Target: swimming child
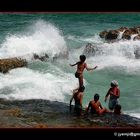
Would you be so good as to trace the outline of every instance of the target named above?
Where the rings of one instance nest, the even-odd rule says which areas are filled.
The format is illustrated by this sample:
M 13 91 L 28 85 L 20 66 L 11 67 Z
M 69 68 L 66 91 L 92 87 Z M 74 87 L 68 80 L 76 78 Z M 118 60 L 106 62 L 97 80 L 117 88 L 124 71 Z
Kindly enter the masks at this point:
M 97 68 L 97 66 L 96 66 L 93 68 L 89 68 L 85 62 L 86 58 L 86 56 L 84 55 L 80 55 L 79 59 L 80 57 L 80 61 L 74 64 L 70 64 L 70 66 L 74 66 L 77 65 L 77 70 L 75 74 L 75 77 L 78 78 L 79 82 L 79 87 L 82 87 L 83 85 L 83 72 L 86 67 L 87 72 L 88 71 L 89 71 L 93 70 Z

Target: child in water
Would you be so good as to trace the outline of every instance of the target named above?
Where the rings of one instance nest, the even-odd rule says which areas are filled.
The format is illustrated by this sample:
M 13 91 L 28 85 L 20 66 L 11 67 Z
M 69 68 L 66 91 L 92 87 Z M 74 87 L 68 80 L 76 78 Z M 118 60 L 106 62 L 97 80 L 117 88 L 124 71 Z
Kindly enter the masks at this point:
M 83 72 L 86 67 L 87 72 L 88 71 L 89 71 L 93 70 L 97 68 L 97 66 L 96 66 L 93 68 L 88 68 L 87 64 L 85 63 L 86 57 L 85 55 L 80 55 L 79 59 L 80 57 L 80 61 L 78 61 L 78 62 L 74 64 L 70 64 L 70 66 L 74 66 L 77 65 L 77 70 L 75 74 L 75 77 L 78 78 L 79 82 L 79 87 L 82 87 L 83 85 Z

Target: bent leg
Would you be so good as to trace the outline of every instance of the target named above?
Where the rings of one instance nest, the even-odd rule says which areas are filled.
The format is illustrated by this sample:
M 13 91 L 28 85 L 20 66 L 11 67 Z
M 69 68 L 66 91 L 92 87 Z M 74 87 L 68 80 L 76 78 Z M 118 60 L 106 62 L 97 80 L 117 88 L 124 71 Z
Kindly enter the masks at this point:
M 99 113 L 100 115 L 105 113 L 110 112 L 105 108 L 104 108 L 100 110 Z

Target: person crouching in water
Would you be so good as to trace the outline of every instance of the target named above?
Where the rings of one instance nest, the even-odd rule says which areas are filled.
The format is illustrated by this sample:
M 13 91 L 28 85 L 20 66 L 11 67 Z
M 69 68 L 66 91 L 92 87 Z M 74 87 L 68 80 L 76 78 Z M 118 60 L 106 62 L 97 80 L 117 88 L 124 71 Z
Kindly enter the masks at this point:
M 92 114 L 96 114 L 100 115 L 108 112 L 110 111 L 105 108 L 103 108 L 99 100 L 99 94 L 95 94 L 94 96 L 94 100 L 92 100 L 90 101 L 86 111 L 88 113 L 90 109 L 90 113 Z
M 115 80 L 114 79 L 111 83 L 111 87 L 108 91 L 105 97 L 105 103 L 107 100 L 108 96 L 110 96 L 109 101 L 109 108 L 112 112 L 115 108 L 115 107 L 118 103 L 118 99 L 120 96 L 120 89 L 118 87 L 118 82 Z
M 85 87 L 83 86 L 79 88 L 79 90 L 78 88 L 76 92 L 76 90 L 73 91 L 73 95 L 71 99 L 70 100 L 70 113 L 71 111 L 71 104 L 74 98 L 75 103 L 74 112 L 78 115 L 82 115 L 82 106 L 83 94 L 85 93 L 83 93 L 85 89 Z

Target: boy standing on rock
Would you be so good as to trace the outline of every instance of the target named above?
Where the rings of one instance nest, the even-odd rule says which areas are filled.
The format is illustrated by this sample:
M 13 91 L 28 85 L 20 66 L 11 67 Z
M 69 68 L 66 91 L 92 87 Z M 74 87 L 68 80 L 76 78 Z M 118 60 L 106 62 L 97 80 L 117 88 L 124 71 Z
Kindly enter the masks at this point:
M 88 68 L 87 64 L 85 63 L 86 57 L 85 55 L 80 55 L 80 61 L 74 64 L 70 64 L 70 66 L 74 66 L 77 65 L 77 70 L 75 74 L 75 77 L 78 78 L 79 82 L 79 87 L 82 87 L 83 85 L 83 72 L 86 67 L 87 72 L 88 71 L 89 71 L 93 70 L 97 68 L 97 66 L 96 66 L 93 68 Z

